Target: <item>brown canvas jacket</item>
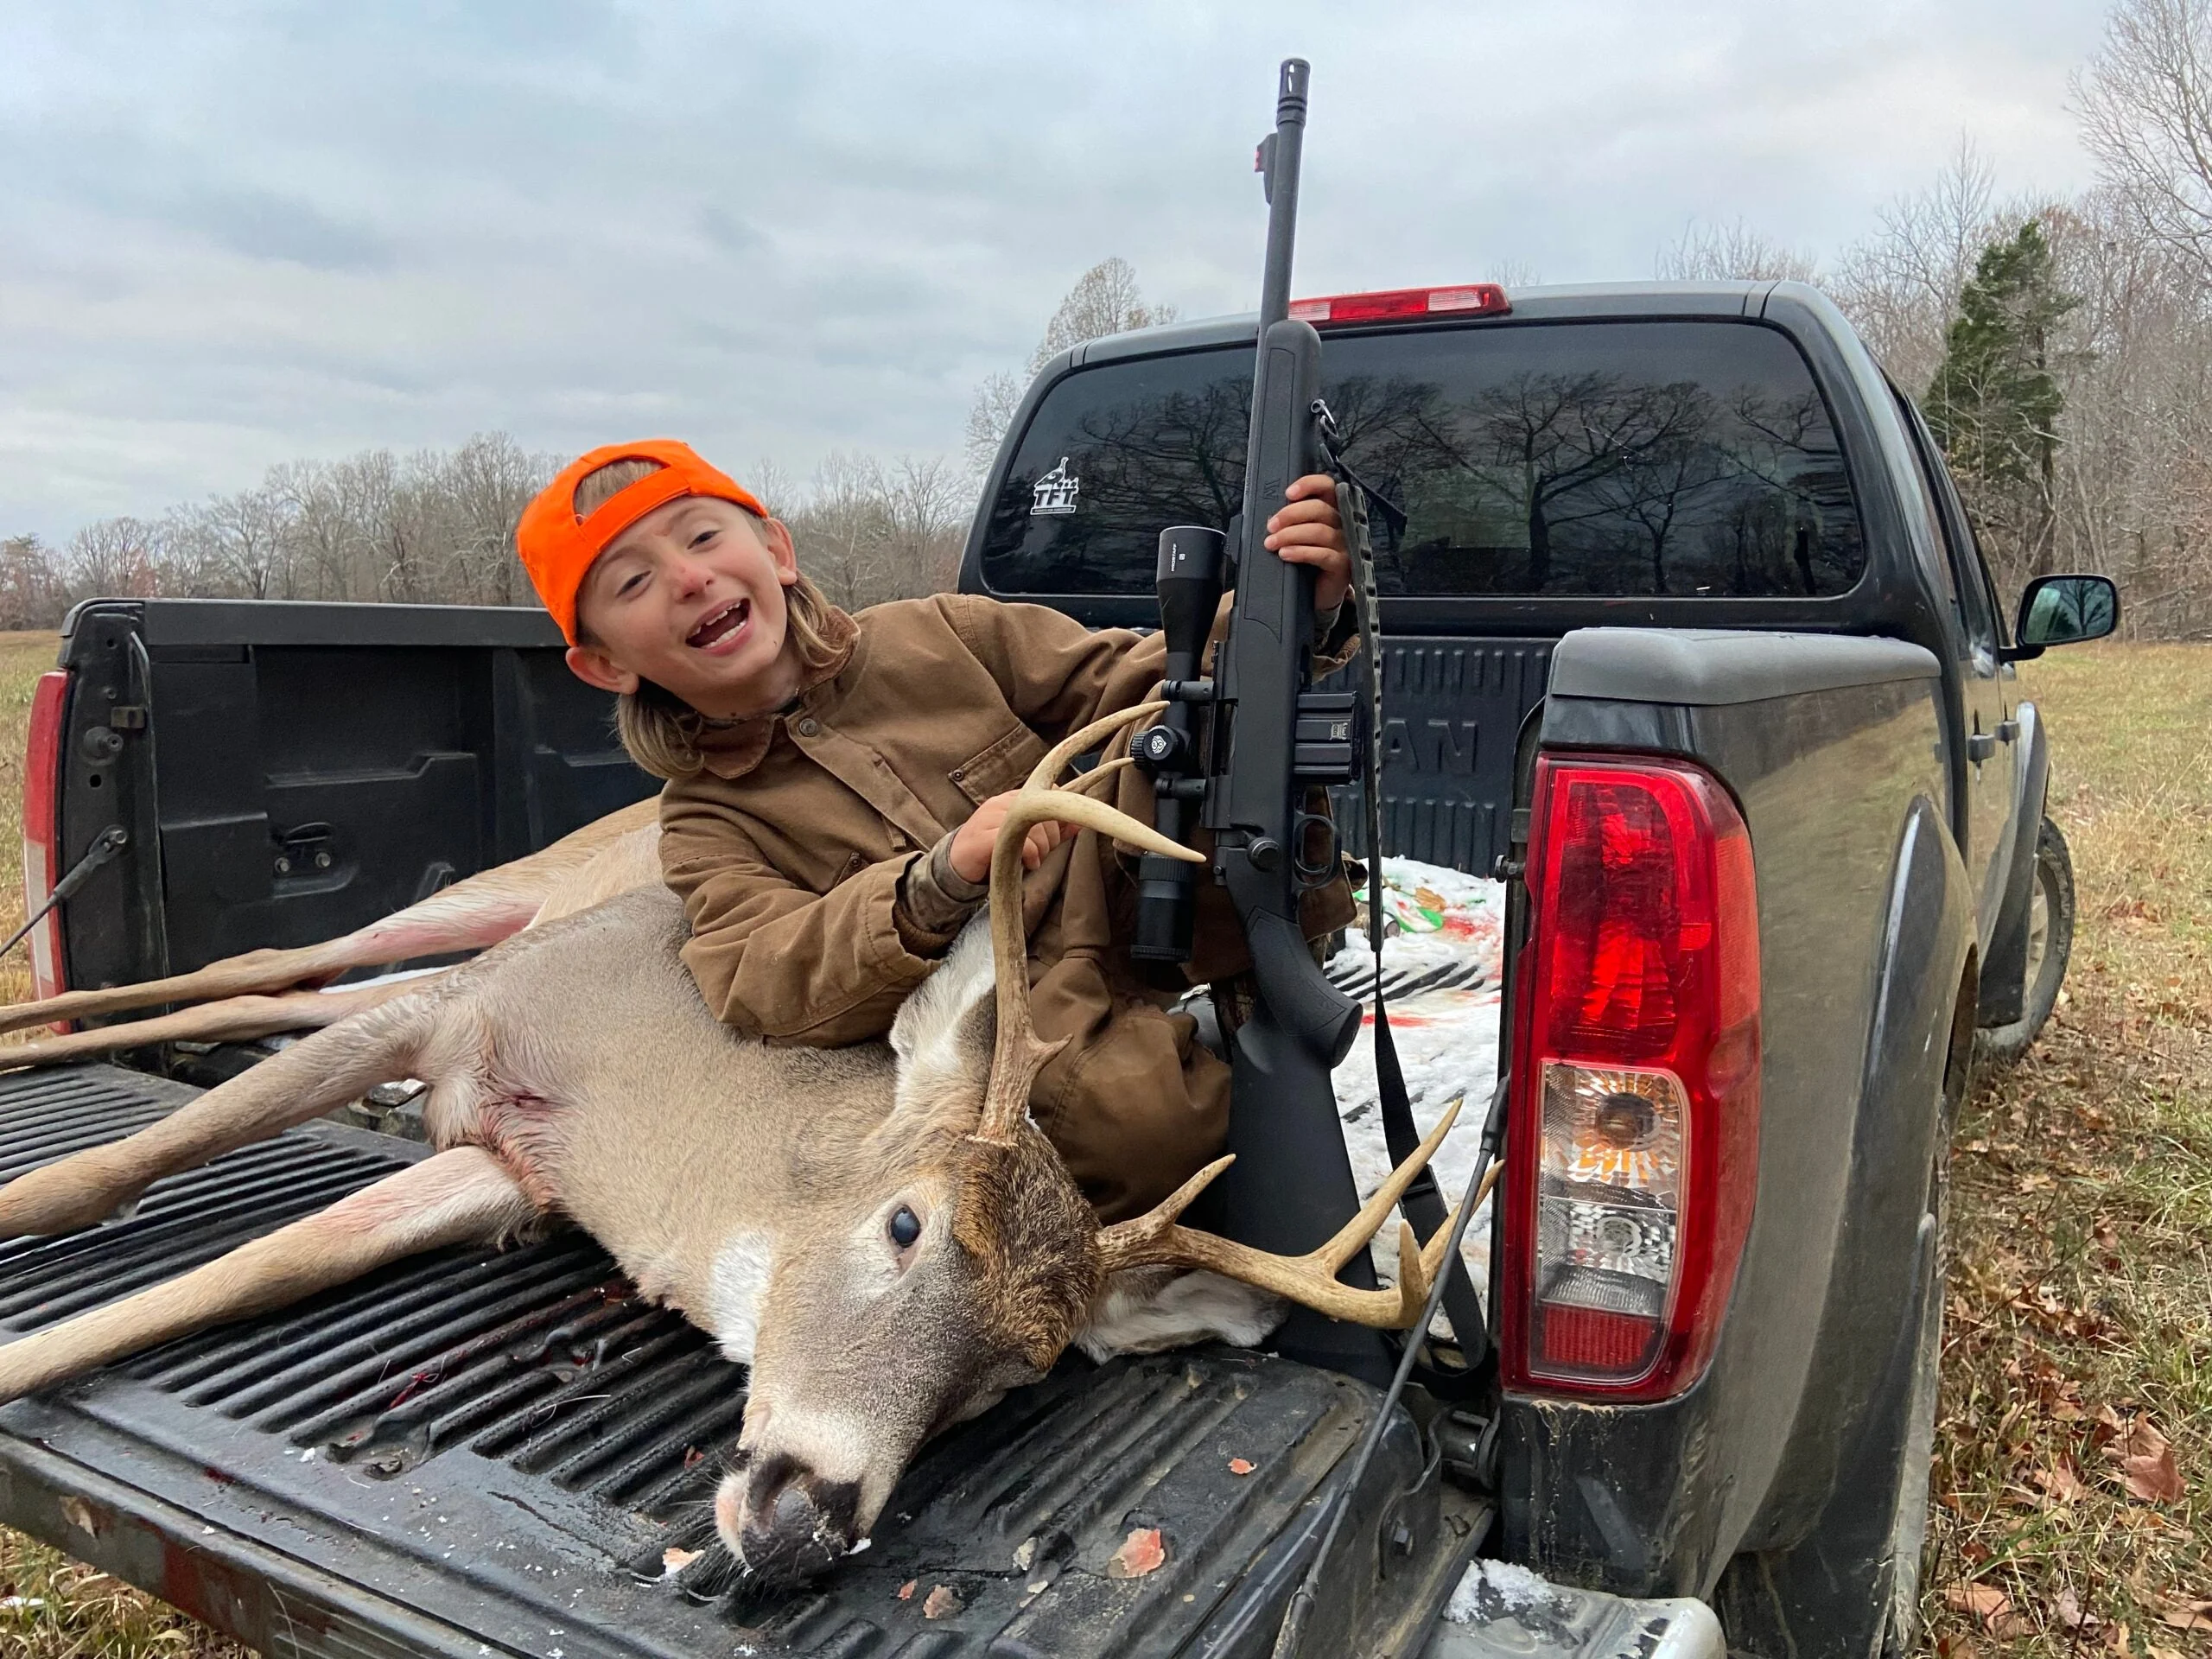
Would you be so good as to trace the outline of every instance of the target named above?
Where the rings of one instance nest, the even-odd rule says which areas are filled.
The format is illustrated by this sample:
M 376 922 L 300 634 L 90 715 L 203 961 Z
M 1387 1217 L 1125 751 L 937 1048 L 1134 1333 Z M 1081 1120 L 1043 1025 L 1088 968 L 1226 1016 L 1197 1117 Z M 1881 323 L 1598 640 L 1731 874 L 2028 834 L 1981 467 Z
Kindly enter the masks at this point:
M 1161 675 L 1160 636 L 1089 630 L 1052 609 L 957 594 L 873 607 L 852 619 L 792 705 L 776 715 L 710 729 L 702 745 L 707 770 L 667 785 L 661 800 L 664 874 L 685 903 L 693 934 L 683 954 L 710 1007 L 728 1024 L 773 1043 L 835 1046 L 883 1037 L 905 996 L 932 970 L 951 936 L 920 934 L 897 903 L 902 878 L 986 798 L 1018 785 L 1053 741 L 1099 715 L 1141 702 Z M 1246 967 L 1242 938 L 1223 894 L 1202 886 L 1197 957 L 1186 970 L 1147 976 L 1126 955 L 1135 892 L 1128 866 L 1092 831 L 1064 843 L 1026 883 L 1033 999 L 1039 1037 L 1070 1039 L 1033 1090 L 1033 1114 L 1109 1217 L 1141 1211 L 1218 1152 L 1227 1122 L 1227 1068 L 1194 1040 L 1192 1021 L 1165 1008 L 1189 983 L 1225 978 Z M 1350 894 L 1341 880 L 1315 894 L 1306 922 L 1317 937 L 1350 918 Z M 1149 785 L 1128 772 L 1119 804 L 1149 822 Z

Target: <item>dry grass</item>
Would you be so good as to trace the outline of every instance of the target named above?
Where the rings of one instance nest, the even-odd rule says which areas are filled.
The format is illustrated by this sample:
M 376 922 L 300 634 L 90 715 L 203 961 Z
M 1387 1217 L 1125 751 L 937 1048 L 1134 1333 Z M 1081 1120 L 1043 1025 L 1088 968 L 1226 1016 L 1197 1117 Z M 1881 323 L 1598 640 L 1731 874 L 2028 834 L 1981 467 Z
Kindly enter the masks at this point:
M 2212 649 L 2113 646 L 2056 653 L 2025 671 L 2054 732 L 2057 771 L 2052 810 L 2071 839 L 2081 904 L 2069 998 L 2038 1048 L 2018 1067 L 1983 1080 L 1961 1122 L 1955 1169 L 1953 1270 L 1928 1602 L 1930 1649 L 1939 1654 L 2212 1656 L 2212 1569 L 2197 1532 L 2208 1518 L 2203 1474 L 2212 1465 Z M 244 1651 L 142 1594 L 22 1536 L 0 1530 L 0 1654 L 29 1659 L 238 1656 Z M 53 635 L 0 634 L 0 825 L 17 821 L 22 728 L 34 677 L 53 661 Z M 2129 1491 L 2126 1455 L 2137 1452 L 2136 1484 L 2155 1491 L 2159 1466 L 2145 1426 L 2170 1440 L 2183 1496 L 2149 1501 Z M 24 978 L 13 959 L 0 969 L 0 998 L 23 995 Z M 0 918 L 12 931 L 21 899 L 0 883 Z
M 228 1641 L 175 1611 L 109 1576 L 19 1534 L 0 1528 L 0 1652 L 11 1659 L 247 1659 L 251 1650 Z
M 2055 736 L 2052 811 L 2071 842 L 2078 893 L 2077 938 L 2065 1002 L 2038 1046 L 2019 1065 L 1983 1079 L 1962 1120 L 1954 1154 L 1954 1247 L 1928 1601 L 1932 1644 L 1938 1653 L 2212 1655 L 2212 1572 L 2202 1537 L 2212 1444 L 2212 649 L 2108 645 L 2056 653 L 2023 671 Z M 2158 1448 L 2171 1440 L 2171 1477 Z

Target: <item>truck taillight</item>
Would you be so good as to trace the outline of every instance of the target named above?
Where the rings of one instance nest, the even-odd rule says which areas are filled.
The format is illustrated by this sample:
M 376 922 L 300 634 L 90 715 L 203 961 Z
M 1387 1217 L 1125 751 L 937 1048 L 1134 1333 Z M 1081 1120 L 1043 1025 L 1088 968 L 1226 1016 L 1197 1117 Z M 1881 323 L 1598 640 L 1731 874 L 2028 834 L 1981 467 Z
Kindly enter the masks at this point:
M 1528 873 L 1533 928 L 1519 979 L 1507 1179 L 1501 1357 L 1508 1387 L 1624 1400 L 1664 1399 L 1694 1382 L 1712 1355 L 1751 1218 L 1757 1185 L 1760 1058 L 1758 912 L 1751 838 L 1734 803 L 1710 776 L 1688 765 L 1543 756 L 1538 761 Z
M 46 901 L 60 875 L 58 797 L 62 729 L 69 682 L 67 671 L 53 670 L 41 676 L 35 687 L 26 745 L 22 798 L 23 892 L 27 916 Z M 63 990 L 59 914 L 51 912 L 33 929 L 28 940 L 35 997 L 46 998 Z

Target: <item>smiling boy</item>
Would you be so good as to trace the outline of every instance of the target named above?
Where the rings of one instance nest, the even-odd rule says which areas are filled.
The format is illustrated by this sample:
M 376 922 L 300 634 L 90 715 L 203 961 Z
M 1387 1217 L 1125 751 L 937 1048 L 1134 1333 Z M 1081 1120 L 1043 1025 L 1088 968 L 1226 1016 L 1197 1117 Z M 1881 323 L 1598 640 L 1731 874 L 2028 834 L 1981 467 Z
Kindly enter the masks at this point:
M 571 670 L 618 696 L 621 738 L 639 763 L 662 778 L 663 874 L 684 902 L 693 933 L 683 956 L 709 1007 L 728 1025 L 772 1043 L 832 1046 L 878 1039 L 982 901 L 992 842 L 1012 793 L 1052 742 L 1096 717 L 1141 702 L 1161 676 L 1160 637 L 1086 629 L 1052 609 L 954 594 L 873 607 L 853 617 L 829 604 L 801 572 L 790 535 L 749 493 L 679 443 L 652 442 L 594 450 L 564 470 L 524 513 L 518 540 L 535 586 L 569 639 Z M 1032 829 L 1024 854 L 1033 1004 L 1039 1037 L 1065 1043 L 1032 1090 L 1031 1114 L 1107 1220 L 1142 1212 L 1218 1152 L 1226 1130 L 1229 1068 L 1196 1040 L 1194 1020 L 1170 1007 L 1193 982 L 1224 982 L 1245 968 L 1242 935 L 1220 894 L 1204 889 L 1190 977 L 1130 960 L 1135 881 L 1109 843 L 1050 824 Z M 1350 570 L 1329 479 L 1300 479 L 1268 527 L 1268 546 L 1317 570 L 1317 648 L 1335 662 L 1350 648 L 1341 607 Z M 1351 916 L 1342 880 L 1316 892 L 1306 923 L 1317 938 Z M 1149 819 L 1149 792 L 1133 780 L 1121 804 Z

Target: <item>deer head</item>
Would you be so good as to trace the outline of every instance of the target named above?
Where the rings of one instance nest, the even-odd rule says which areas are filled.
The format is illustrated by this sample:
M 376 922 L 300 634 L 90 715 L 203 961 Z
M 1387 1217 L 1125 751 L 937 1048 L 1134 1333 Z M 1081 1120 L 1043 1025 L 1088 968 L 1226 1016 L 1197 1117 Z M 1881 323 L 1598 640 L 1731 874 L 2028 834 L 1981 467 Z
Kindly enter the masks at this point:
M 1165 706 L 1154 702 L 1096 723 L 1060 743 L 1035 769 L 995 843 L 986 936 L 972 926 L 901 1012 L 891 1038 L 898 1060 L 893 1109 L 849 1148 L 824 1148 L 823 1177 L 796 1184 L 815 1195 L 779 1236 L 791 1243 L 749 1268 L 758 1275 L 751 1391 L 737 1465 L 719 1489 L 715 1512 L 722 1539 L 751 1572 L 780 1580 L 817 1573 L 868 1535 L 910 1457 L 935 1432 L 988 1408 L 1009 1388 L 1039 1379 L 1087 1325 L 1111 1274 L 1140 1267 L 1203 1268 L 1342 1318 L 1384 1327 L 1412 1325 L 1442 1259 L 1448 1226 L 1425 1255 L 1402 1226 L 1398 1287 L 1367 1293 L 1337 1282 L 1337 1273 L 1376 1230 L 1451 1125 L 1449 1116 L 1338 1236 L 1305 1258 L 1283 1258 L 1179 1227 L 1176 1217 L 1230 1160 L 1217 1160 L 1147 1217 L 1103 1230 L 1052 1147 L 1027 1115 L 1031 1084 L 1058 1046 L 1039 1041 L 1032 1024 L 1022 916 L 1020 845 L 1032 824 L 1058 819 L 1178 859 L 1199 857 L 1088 793 L 1128 762 L 1110 759 L 1069 790 L 1051 786 L 1070 759 L 1107 743 Z

